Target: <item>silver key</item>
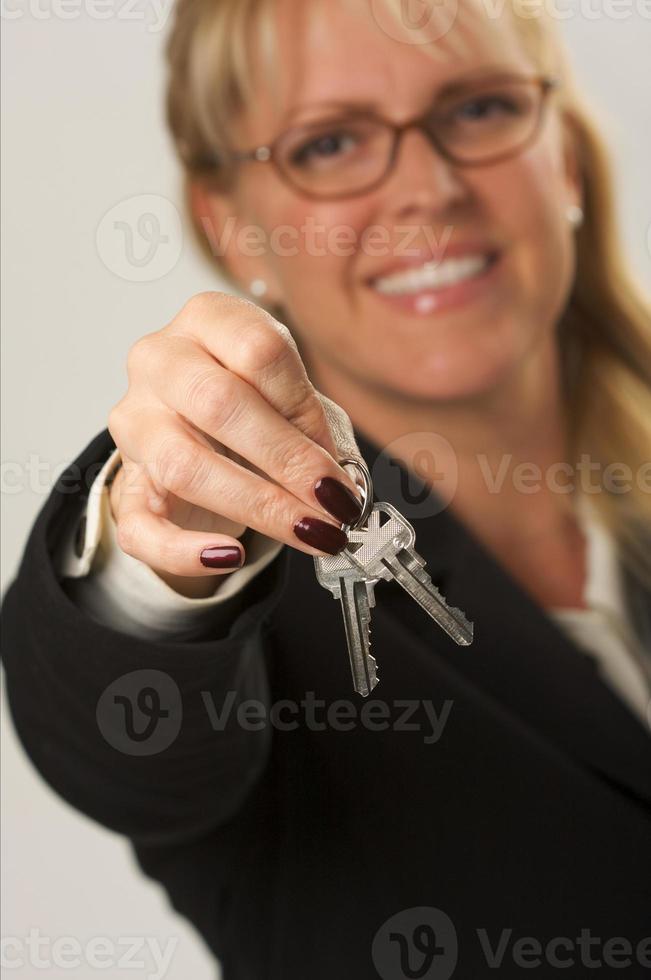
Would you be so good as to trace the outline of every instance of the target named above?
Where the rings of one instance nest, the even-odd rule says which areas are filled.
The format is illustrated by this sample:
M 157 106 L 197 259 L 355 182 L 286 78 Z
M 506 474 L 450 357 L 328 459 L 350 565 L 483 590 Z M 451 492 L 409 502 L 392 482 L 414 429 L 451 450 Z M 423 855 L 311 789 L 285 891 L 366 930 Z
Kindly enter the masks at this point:
M 359 571 L 375 584 L 380 578 L 397 582 L 446 632 L 458 645 L 470 645 L 473 638 L 473 626 L 459 609 L 449 607 L 425 570 L 425 561 L 414 549 L 415 531 L 403 516 L 390 504 L 383 502 L 374 504 L 366 526 L 350 532 L 348 547 L 343 553 Z M 386 521 L 382 524 L 382 516 L 387 517 Z
M 376 582 L 360 571 L 351 561 L 345 551 L 336 556 L 314 557 L 317 578 L 321 585 L 332 593 L 334 597 L 340 600 L 343 616 L 354 688 L 356 692 L 363 696 L 368 696 L 378 682 L 376 661 L 370 652 L 370 630 L 371 608 L 375 605 L 374 588 Z

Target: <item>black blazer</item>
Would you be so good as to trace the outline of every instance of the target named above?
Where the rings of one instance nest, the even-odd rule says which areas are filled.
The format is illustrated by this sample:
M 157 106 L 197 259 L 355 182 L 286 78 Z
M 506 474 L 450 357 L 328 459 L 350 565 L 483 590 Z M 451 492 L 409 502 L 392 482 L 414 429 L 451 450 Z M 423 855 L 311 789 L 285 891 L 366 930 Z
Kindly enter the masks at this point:
M 107 431 L 96 437 L 60 481 L 36 519 L 20 568 L 4 602 L 4 659 L 11 710 L 22 743 L 47 782 L 73 806 L 129 838 L 143 872 L 163 883 L 175 908 L 192 921 L 223 966 L 225 980 L 362 980 L 381 978 L 520 978 L 532 969 L 537 977 L 594 977 L 597 961 L 603 976 L 648 976 L 651 948 L 641 942 L 651 931 L 651 762 L 649 732 L 601 681 L 594 666 L 447 510 L 415 522 L 417 545 L 448 601 L 462 608 L 475 623 L 475 642 L 460 649 L 394 584 L 377 585 L 372 634 L 381 682 L 371 696 L 372 708 L 352 692 L 339 606 L 316 582 L 311 559 L 289 548 L 232 603 L 227 623 L 207 635 L 181 641 L 149 642 L 114 631 L 79 611 L 53 568 L 52 551 L 82 516 L 87 488 L 114 445 Z M 374 466 L 377 451 L 362 442 L 363 451 L 376 476 L 377 497 L 391 492 L 377 475 L 399 472 L 390 466 Z M 637 589 L 639 629 L 651 618 L 651 596 Z

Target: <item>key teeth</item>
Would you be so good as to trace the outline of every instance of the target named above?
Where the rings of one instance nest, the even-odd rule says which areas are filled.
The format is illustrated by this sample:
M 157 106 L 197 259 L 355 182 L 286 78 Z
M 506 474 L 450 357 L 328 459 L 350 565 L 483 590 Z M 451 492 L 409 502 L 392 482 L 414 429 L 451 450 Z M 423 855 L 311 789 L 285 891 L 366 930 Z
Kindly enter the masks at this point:
M 474 624 L 468 620 L 463 611 L 457 607 L 450 607 L 451 612 L 457 615 L 461 619 L 466 622 L 471 629 Z
M 453 612 L 457 613 L 465 620 L 470 638 L 467 640 L 462 641 L 462 645 L 469 646 L 473 643 L 474 637 L 474 622 L 468 621 L 462 611 L 454 607 Z
M 377 664 L 374 657 L 367 653 L 367 662 L 370 669 L 369 669 L 366 680 L 362 688 L 356 686 L 356 691 L 364 698 L 368 697 L 373 689 L 378 685 L 379 679 L 377 671 Z

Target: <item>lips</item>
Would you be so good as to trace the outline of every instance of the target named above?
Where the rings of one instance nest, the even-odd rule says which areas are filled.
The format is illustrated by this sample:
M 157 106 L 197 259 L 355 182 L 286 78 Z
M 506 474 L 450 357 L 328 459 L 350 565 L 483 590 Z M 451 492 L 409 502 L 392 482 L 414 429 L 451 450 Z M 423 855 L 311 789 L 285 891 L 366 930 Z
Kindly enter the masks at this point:
M 404 296 L 415 295 L 424 291 L 433 291 L 442 290 L 482 275 L 497 259 L 499 253 L 494 245 L 467 243 L 456 243 L 441 250 L 441 254 L 434 256 L 430 252 L 402 258 L 394 261 L 391 265 L 367 280 L 368 284 L 378 292 L 388 296 Z
M 491 255 L 476 255 L 458 259 L 447 259 L 440 263 L 436 262 L 426 263 L 415 269 L 375 280 L 373 284 L 374 288 L 385 295 L 403 295 L 416 294 L 426 290 L 437 290 L 446 288 L 475 277 L 487 269 L 491 261 Z

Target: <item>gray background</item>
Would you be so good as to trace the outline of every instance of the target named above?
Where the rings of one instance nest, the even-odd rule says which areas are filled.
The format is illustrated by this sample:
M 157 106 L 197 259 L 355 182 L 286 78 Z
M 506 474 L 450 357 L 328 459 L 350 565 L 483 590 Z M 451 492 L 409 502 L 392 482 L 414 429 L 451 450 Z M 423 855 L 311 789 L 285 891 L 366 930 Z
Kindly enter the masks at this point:
M 14 573 L 27 532 L 56 475 L 106 423 L 108 409 L 124 392 L 126 350 L 140 335 L 163 326 L 192 293 L 222 284 L 190 243 L 186 221 L 179 222 L 179 173 L 164 126 L 162 51 L 170 8 L 113 3 L 107 19 L 99 20 L 90 0 L 6 0 L 3 28 L 3 384 L 2 581 L 5 588 Z M 179 938 L 167 978 L 202 980 L 214 976 L 214 967 L 193 930 L 169 909 L 161 889 L 136 873 L 126 843 L 74 811 L 54 795 L 31 768 L 13 734 L 5 704 L 2 723 L 4 935 L 24 939 L 32 928 L 49 937 L 76 936 L 83 945 L 93 936 Z M 647 181 L 651 156 L 651 81 L 647 57 L 651 41 L 651 5 L 634 0 L 611 11 L 602 0 L 567 2 L 564 29 L 588 94 L 598 107 L 615 155 L 625 246 L 638 279 L 651 282 L 651 198 Z M 137 266 L 149 246 L 135 235 L 133 264 L 124 263 L 124 239 L 111 230 L 119 220 L 134 228 L 142 213 L 154 214 L 166 239 L 153 263 Z M 9 974 L 18 977 L 92 976 L 90 968 L 41 970 L 27 963 Z M 154 963 L 145 957 L 145 965 L 130 975 L 149 977 Z M 115 967 L 98 972 L 107 980 L 123 973 Z M 152 281 L 132 281 L 137 276 L 157 275 Z

